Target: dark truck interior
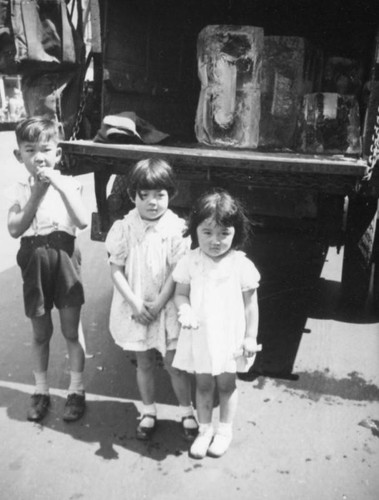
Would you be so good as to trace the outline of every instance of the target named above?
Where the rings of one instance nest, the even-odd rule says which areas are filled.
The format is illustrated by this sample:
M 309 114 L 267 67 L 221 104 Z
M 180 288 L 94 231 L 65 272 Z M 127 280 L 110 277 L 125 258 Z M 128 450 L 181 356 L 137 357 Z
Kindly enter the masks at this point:
M 375 55 L 375 38 L 379 23 L 379 2 L 375 0 L 127 0 L 109 0 L 103 3 L 104 79 L 102 116 L 123 111 L 134 111 L 139 116 L 170 135 L 169 143 L 195 143 L 194 123 L 200 87 L 197 71 L 196 48 L 198 34 L 206 25 L 247 25 L 263 27 L 265 36 L 290 36 L 303 37 L 321 52 L 323 64 L 312 69 L 319 82 L 317 91 L 336 91 L 333 87 L 334 82 L 326 81 L 324 72 L 326 61 L 332 57 L 346 58 L 356 62 L 356 75 L 350 73 L 346 78 L 355 79 L 354 90 L 359 101 L 362 127 L 367 106 L 367 84 L 370 79 Z

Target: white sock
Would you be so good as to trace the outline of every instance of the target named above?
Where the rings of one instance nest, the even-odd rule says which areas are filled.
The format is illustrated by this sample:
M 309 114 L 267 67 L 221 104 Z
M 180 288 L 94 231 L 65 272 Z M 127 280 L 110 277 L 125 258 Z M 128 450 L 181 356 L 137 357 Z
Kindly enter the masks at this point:
M 157 412 L 155 403 L 154 403 L 150 405 L 143 405 L 142 410 L 141 421 L 143 418 L 143 427 L 150 428 L 154 426 L 155 422 L 154 418 L 149 417 L 152 416 L 156 416 Z
M 199 423 L 199 435 L 209 434 L 213 434 L 213 428 L 212 423 Z
M 179 405 L 179 412 L 181 419 L 185 418 L 183 422 L 183 426 L 186 428 L 191 429 L 195 429 L 199 426 L 198 425 L 195 418 L 194 412 L 192 405 L 188 406 L 183 406 Z M 194 418 L 185 419 L 187 418 L 184 417 L 194 417 Z
M 47 371 L 43 372 L 38 372 L 34 371 L 35 383 L 36 383 L 35 390 L 35 394 L 45 394 L 45 395 L 49 394 L 49 388 L 47 380 Z
M 70 385 L 68 389 L 68 394 L 76 393 L 79 394 L 83 394 L 84 392 L 83 376 L 83 372 L 78 372 L 70 371 Z

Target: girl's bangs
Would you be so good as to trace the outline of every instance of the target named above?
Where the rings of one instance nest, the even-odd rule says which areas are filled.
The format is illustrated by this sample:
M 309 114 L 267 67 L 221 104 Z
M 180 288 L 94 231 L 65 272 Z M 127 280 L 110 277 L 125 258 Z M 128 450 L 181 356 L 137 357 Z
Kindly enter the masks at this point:
M 172 184 L 171 180 L 165 175 L 161 172 L 155 172 L 151 170 L 147 170 L 142 177 L 142 175 L 137 181 L 137 189 L 142 190 L 169 189 Z

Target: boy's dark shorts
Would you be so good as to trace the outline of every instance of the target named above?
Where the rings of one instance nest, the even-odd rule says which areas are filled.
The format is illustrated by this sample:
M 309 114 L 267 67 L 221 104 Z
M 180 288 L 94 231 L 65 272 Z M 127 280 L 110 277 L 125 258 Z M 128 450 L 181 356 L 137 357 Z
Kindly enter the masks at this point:
M 63 231 L 56 231 L 47 235 L 25 237 L 21 238 L 21 246 L 17 254 L 17 262 L 21 269 L 23 280 L 23 291 L 26 316 L 31 318 L 43 315 L 55 305 L 58 309 L 81 306 L 84 302 L 84 293 L 80 275 L 81 263 L 81 255 L 75 237 Z

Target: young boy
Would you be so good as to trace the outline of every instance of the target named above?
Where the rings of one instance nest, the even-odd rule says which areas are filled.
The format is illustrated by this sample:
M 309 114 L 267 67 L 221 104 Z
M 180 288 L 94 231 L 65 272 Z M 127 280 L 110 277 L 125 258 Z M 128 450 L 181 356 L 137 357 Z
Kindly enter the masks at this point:
M 49 345 L 53 330 L 51 311 L 54 305 L 59 309 L 61 329 L 66 341 L 70 365 L 70 384 L 63 414 L 64 421 L 74 421 L 81 417 L 85 410 L 85 396 L 83 382 L 84 352 L 78 338 L 78 331 L 81 307 L 84 302 L 84 295 L 80 275 L 81 256 L 75 240 L 76 228 L 84 229 L 87 225 L 87 215 L 81 200 L 81 186 L 74 178 L 61 175 L 55 168 L 61 160 L 61 150 L 58 146 L 60 131 L 58 123 L 45 118 L 33 117 L 20 122 L 16 128 L 18 148 L 14 153 L 18 161 L 24 164 L 29 174 L 28 181 L 15 185 L 11 190 L 11 204 L 8 215 L 8 229 L 12 237 L 17 238 L 21 236 L 21 244 L 17 256 L 17 262 L 22 271 L 25 314 L 31 319 L 33 332 L 32 350 L 33 356 L 33 366 L 36 386 L 27 415 L 29 421 L 39 421 L 46 415 L 50 402 L 47 374 L 49 355 Z

